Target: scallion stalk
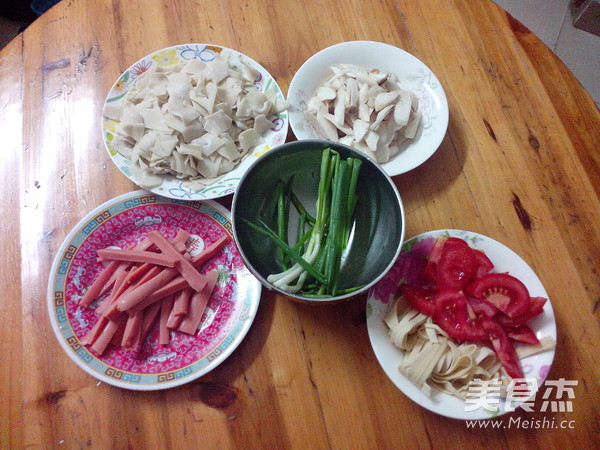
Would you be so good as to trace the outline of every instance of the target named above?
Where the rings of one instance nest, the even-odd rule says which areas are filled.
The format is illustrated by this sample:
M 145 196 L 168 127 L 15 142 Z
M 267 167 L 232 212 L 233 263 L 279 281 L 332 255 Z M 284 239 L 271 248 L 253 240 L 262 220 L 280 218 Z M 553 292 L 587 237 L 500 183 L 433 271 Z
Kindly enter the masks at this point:
M 271 230 L 262 220 L 259 225 L 245 221 L 250 226 L 273 241 L 283 254 L 283 272 L 270 275 L 267 279 L 276 286 L 288 292 L 317 297 L 328 297 L 344 294 L 360 288 L 338 289 L 338 281 L 342 255 L 347 246 L 355 207 L 357 202 L 356 190 L 358 177 L 362 161 L 355 158 L 342 158 L 339 152 L 329 148 L 322 151 L 316 209 L 316 217 L 310 216 L 291 188 L 292 181 L 278 183 L 276 191 L 277 199 L 277 231 Z M 298 232 L 295 244 L 292 248 L 288 242 L 287 233 L 290 203 L 294 205 L 299 214 Z M 307 225 L 313 227 L 306 230 Z

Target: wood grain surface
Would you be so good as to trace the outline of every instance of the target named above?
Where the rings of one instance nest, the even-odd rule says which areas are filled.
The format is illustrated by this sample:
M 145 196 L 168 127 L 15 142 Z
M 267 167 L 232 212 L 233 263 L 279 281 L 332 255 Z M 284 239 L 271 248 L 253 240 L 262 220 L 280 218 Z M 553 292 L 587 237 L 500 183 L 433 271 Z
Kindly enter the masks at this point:
M 600 114 L 590 97 L 563 64 L 535 36 L 489 0 L 383 1 L 370 0 L 290 1 L 62 0 L 0 52 L 1 222 L 2 255 L 0 316 L 1 368 L 0 448 L 456 448 L 464 447 L 591 448 L 600 442 L 600 368 L 596 354 L 600 337 L 600 203 Z M 572 412 L 550 413 L 517 411 L 506 417 L 529 419 L 555 418 L 556 429 L 468 429 L 464 422 L 439 416 L 419 407 L 397 390 L 377 363 L 367 335 L 364 295 L 340 304 L 316 307 L 292 302 L 264 291 L 253 327 L 237 350 L 218 368 L 190 384 L 160 392 L 134 392 L 103 384 L 76 367 L 58 344 L 48 319 L 46 292 L 50 266 L 66 234 L 89 211 L 117 195 L 137 189 L 111 162 L 100 138 L 100 118 L 103 101 L 114 80 L 132 63 L 157 49 L 195 41 L 233 48 L 255 59 L 273 75 L 285 93 L 298 67 L 314 53 L 332 44 L 351 40 L 375 40 L 395 45 L 417 56 L 436 73 L 447 94 L 450 110 L 449 129 L 437 153 L 421 167 L 394 178 L 407 213 L 407 237 L 435 229 L 454 228 L 474 231 L 498 240 L 519 254 L 537 273 L 548 292 L 557 317 L 558 346 L 548 379 L 578 380 Z M 566 420 L 573 428 L 559 428 Z M 229 207 L 230 197 L 219 200 Z

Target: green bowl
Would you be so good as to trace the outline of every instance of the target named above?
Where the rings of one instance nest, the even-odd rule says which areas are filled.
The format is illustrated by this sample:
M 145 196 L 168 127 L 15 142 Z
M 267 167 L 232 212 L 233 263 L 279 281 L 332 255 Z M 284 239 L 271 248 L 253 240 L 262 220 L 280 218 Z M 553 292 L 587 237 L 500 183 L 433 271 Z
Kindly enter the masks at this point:
M 284 144 L 265 153 L 255 161 L 243 176 L 234 194 L 232 206 L 233 228 L 235 239 L 243 260 L 253 274 L 268 288 L 279 292 L 293 299 L 314 302 L 331 302 L 351 297 L 367 290 L 385 275 L 392 266 L 399 254 L 405 231 L 404 210 L 400 196 L 392 180 L 375 161 L 348 146 L 325 140 L 314 139 L 297 141 Z M 243 219 L 255 223 L 262 220 L 276 230 L 276 187 L 279 180 L 294 176 L 293 189 L 305 208 L 314 216 L 322 151 L 328 147 L 336 151 L 344 158 L 351 157 L 360 158 L 363 162 L 357 187 L 358 201 L 355 212 L 355 230 L 341 267 L 338 282 L 339 289 L 361 287 L 350 293 L 328 298 L 315 298 L 286 292 L 267 281 L 268 275 L 281 272 L 278 260 L 279 251 L 276 245 L 248 225 Z M 297 231 L 296 210 L 291 206 L 288 236 L 296 236 Z

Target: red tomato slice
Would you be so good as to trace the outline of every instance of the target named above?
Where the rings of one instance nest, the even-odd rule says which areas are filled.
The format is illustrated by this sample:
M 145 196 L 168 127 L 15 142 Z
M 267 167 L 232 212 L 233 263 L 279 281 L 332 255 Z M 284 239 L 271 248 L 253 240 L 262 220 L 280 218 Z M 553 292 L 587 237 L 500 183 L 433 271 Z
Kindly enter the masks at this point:
M 509 317 L 505 315 L 498 315 L 496 319 L 503 327 L 507 328 L 518 327 L 526 324 L 538 315 L 543 312 L 543 308 L 545 303 L 548 299 L 541 297 L 531 297 L 529 303 L 529 307 L 528 311 L 520 315 L 513 318 Z
M 522 342 L 527 344 L 536 345 L 540 345 L 540 341 L 532 330 L 526 325 L 522 325 L 522 326 L 511 328 L 505 330 L 509 338 L 513 339 L 515 341 Z
M 487 340 L 487 334 L 481 326 L 480 321 L 470 306 L 465 295 L 462 291 L 454 291 L 446 290 L 437 293 L 435 297 L 436 310 L 433 316 L 434 322 L 452 338 L 460 340 Z
M 474 250 L 463 240 L 458 238 L 448 238 L 444 243 L 439 261 L 437 265 L 437 276 L 436 283 L 439 288 L 446 289 L 462 289 L 473 277 L 477 268 L 477 261 Z
M 410 285 L 401 285 L 400 289 L 403 295 L 409 302 L 412 307 L 418 311 L 429 316 L 433 316 L 436 310 L 436 306 L 433 300 L 434 299 L 435 291 Z
M 522 314 L 529 310 L 529 293 L 525 285 L 518 279 L 506 273 L 488 273 L 470 283 L 466 288 L 467 292 L 476 298 L 483 299 L 491 303 L 497 308 L 508 316 L 513 318 Z
M 478 299 L 474 297 L 468 296 L 468 300 L 476 315 L 482 315 L 489 318 L 495 317 L 500 311 L 491 303 L 484 300 Z
M 422 274 L 425 279 L 431 282 L 435 283 L 437 278 L 437 265 L 441 257 L 442 251 L 444 244 L 447 239 L 446 237 L 439 237 L 436 241 L 432 249 L 427 258 L 427 263 L 424 268 Z
M 486 319 L 481 322 L 484 329 L 493 347 L 508 375 L 513 378 L 525 378 L 517 355 L 513 345 L 509 337 L 500 324 L 491 319 Z
M 473 249 L 477 263 L 477 267 L 474 278 L 475 279 L 479 278 L 485 274 L 493 270 L 494 266 L 492 262 L 484 252 L 477 249 Z

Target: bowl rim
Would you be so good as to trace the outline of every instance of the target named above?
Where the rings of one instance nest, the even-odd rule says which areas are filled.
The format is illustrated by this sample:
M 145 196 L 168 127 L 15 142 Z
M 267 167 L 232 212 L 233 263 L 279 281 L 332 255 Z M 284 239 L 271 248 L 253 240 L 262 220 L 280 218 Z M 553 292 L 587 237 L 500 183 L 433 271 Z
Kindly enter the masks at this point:
M 399 192 L 391 176 L 372 158 L 347 145 L 323 139 L 304 139 L 284 143 L 266 152 L 253 162 L 240 180 L 238 187 L 242 188 L 246 180 L 251 174 L 254 168 L 267 158 L 275 158 L 279 154 L 295 147 L 308 144 L 317 144 L 334 147 L 341 147 L 353 153 L 372 164 L 376 170 L 380 172 L 392 189 L 398 205 L 399 213 L 402 221 L 400 229 L 400 237 L 394 254 L 384 269 L 371 281 L 355 291 L 346 294 L 325 298 L 313 298 L 287 292 L 267 281 L 253 266 L 241 245 L 236 224 L 236 213 L 240 192 L 244 189 L 236 189 L 232 200 L 231 211 L 233 234 L 239 252 L 247 268 L 261 283 L 267 289 L 278 293 L 295 301 L 317 304 L 333 303 L 352 298 L 365 293 L 386 275 L 393 266 L 401 251 L 406 231 L 406 217 L 403 202 Z

